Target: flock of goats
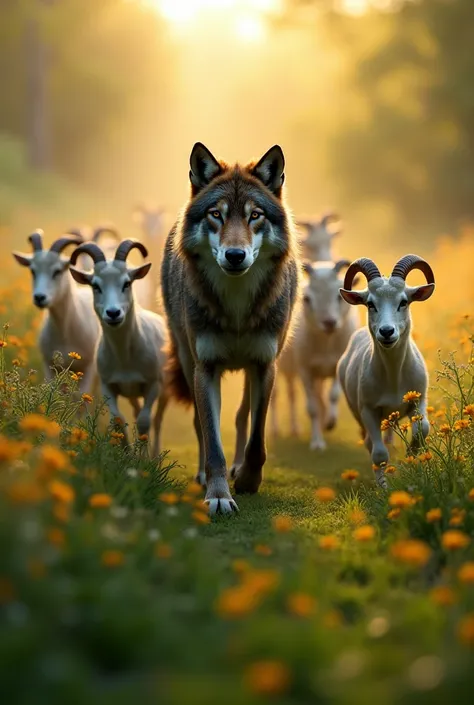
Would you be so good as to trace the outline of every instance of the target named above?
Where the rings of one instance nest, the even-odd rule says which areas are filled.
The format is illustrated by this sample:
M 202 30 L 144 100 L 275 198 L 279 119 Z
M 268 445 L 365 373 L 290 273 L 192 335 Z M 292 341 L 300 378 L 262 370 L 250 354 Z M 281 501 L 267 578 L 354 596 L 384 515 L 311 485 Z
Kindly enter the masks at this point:
M 295 394 L 296 379 L 302 381 L 311 423 L 311 450 L 326 448 L 323 432 L 336 426 L 341 389 L 369 450 L 379 486 L 386 487 L 384 468 L 388 461 L 387 438 L 380 423 L 391 414 L 412 416 L 414 450 L 428 433 L 426 413 L 428 379 L 425 363 L 410 333 L 410 303 L 429 299 L 435 287 L 430 264 L 413 254 L 398 260 L 389 278 L 382 275 L 372 259 L 334 261 L 332 248 L 337 218 L 331 214 L 315 221 L 297 223 L 308 236 L 297 244 L 292 219 L 282 197 L 285 158 L 277 145 L 255 163 L 231 166 L 217 159 L 199 142 L 191 151 L 191 197 L 165 242 L 161 237 L 161 213 L 142 208 L 141 219 L 146 240 L 162 245 L 161 289 L 166 318 L 158 313 L 148 261 L 134 266 L 126 261 L 134 249 L 147 259 L 148 249 L 139 240 L 121 240 L 115 227 L 101 227 L 94 231 L 72 230 L 45 249 L 41 229 L 29 236 L 32 253 L 12 253 L 19 264 L 30 269 L 33 282 L 33 303 L 46 312 L 39 339 L 46 379 L 55 374 L 53 361 L 76 351 L 73 369 L 81 374 L 81 392 L 91 392 L 97 375 L 112 418 L 126 426 L 117 401 L 120 396 L 127 398 L 133 407 L 138 435 L 147 438 L 153 425 L 153 457 L 160 452 L 160 426 L 170 397 L 194 405 L 194 424 L 199 444 L 198 482 L 207 487 L 206 499 L 211 514 L 236 512 L 238 506 L 230 493 L 227 470 L 220 437 L 221 377 L 226 370 L 245 370 L 244 396 L 236 417 L 237 443 L 231 473 L 237 493 L 258 491 L 266 456 L 264 436 L 267 412 L 270 406 L 273 433 L 279 433 L 274 383 L 276 366 L 286 382 L 292 434 L 298 434 Z M 405 284 L 408 273 L 420 269 L 428 283 L 415 287 Z M 369 324 L 360 329 L 353 305 L 366 306 Z M 364 290 L 352 290 L 361 273 L 368 282 Z M 331 380 L 328 399 L 324 393 L 325 381 Z M 75 247 L 69 258 L 63 254 L 71 245 Z

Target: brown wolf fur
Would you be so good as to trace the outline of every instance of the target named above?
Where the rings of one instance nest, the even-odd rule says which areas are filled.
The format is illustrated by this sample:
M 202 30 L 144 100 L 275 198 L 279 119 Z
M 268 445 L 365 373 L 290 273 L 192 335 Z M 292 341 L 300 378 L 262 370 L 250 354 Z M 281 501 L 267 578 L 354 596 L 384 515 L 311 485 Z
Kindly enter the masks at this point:
M 178 399 L 195 403 L 195 425 L 200 448 L 199 480 L 208 487 L 206 496 L 212 512 L 230 512 L 237 508 L 229 490 L 219 428 L 220 406 L 220 377 L 225 370 L 245 370 L 244 398 L 237 420 L 237 449 L 234 467 L 236 492 L 257 491 L 262 477 L 262 468 L 266 457 L 264 435 L 267 411 L 275 374 L 275 361 L 285 342 L 298 287 L 298 264 L 292 220 L 282 200 L 284 158 L 280 147 L 274 147 L 257 163 L 230 166 L 218 160 L 199 142 L 191 153 L 191 197 L 180 219 L 168 236 L 162 267 L 162 293 L 170 329 L 170 358 L 168 368 L 171 390 Z M 252 408 L 252 428 L 246 444 L 248 408 Z

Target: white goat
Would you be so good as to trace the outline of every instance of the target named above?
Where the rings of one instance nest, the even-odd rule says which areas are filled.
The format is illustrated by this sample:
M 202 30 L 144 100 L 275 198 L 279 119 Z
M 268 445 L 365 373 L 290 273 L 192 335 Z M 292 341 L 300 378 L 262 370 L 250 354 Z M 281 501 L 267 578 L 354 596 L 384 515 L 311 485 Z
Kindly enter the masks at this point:
M 67 273 L 71 260 L 60 255 L 68 246 L 80 244 L 83 240 L 81 234 L 70 234 L 57 239 L 48 250 L 43 250 L 43 231 L 38 230 L 27 238 L 34 249 L 32 255 L 13 251 L 13 255 L 19 264 L 30 269 L 33 280 L 33 302 L 38 308 L 47 310 L 39 337 L 39 344 L 43 359 L 45 379 L 51 379 L 53 375 L 53 361 L 57 352 L 61 354 L 66 364 L 69 364 L 68 352 L 76 352 L 81 356 L 81 360 L 72 360 L 72 370 L 84 373 L 79 386 L 82 392 L 89 392 L 93 386 L 96 372 L 95 355 L 100 330 L 93 313 L 91 292 L 75 285 Z
M 76 235 L 82 238 L 84 242 L 90 241 L 99 244 L 104 253 L 107 258 L 113 257 L 118 243 L 121 239 L 117 229 L 113 224 L 102 225 L 94 229 L 90 227 L 86 226 L 78 228 L 71 228 L 67 233 L 71 235 Z M 89 266 L 90 258 L 88 254 L 82 254 L 79 260 L 79 264 L 81 268 L 85 269 Z
M 331 224 L 339 222 L 340 218 L 335 213 L 330 213 L 325 215 L 319 220 L 298 221 L 297 225 L 307 230 L 307 237 L 300 242 L 304 256 L 313 261 L 331 261 L 334 259 L 332 249 L 334 238 L 340 235 L 341 231 L 336 229 L 330 228 Z
M 134 220 L 140 228 L 153 260 L 158 262 L 164 245 L 164 210 L 160 208 L 140 204 L 135 207 L 133 214 Z M 137 298 L 143 306 L 152 310 L 158 311 L 156 284 L 153 278 L 148 278 L 138 282 L 136 292 Z
M 94 308 L 103 330 L 98 349 L 97 360 L 103 395 L 107 401 L 112 419 L 118 418 L 123 426 L 125 421 L 118 408 L 117 397 L 122 396 L 129 399 L 134 410 L 138 433 L 149 435 L 153 404 L 158 401 L 153 423 L 155 434 L 152 455 L 158 455 L 161 424 L 167 401 L 163 379 L 163 371 L 165 360 L 166 327 L 162 317 L 139 306 L 134 300 L 132 283 L 148 275 L 152 263 L 146 263 L 135 268 L 128 268 L 126 262 L 129 253 L 136 247 L 145 258 L 149 253 L 142 243 L 132 240 L 125 240 L 118 246 L 113 261 L 107 261 L 103 251 L 94 243 L 85 243 L 76 249 L 71 258 L 71 274 L 77 282 L 88 285 L 93 289 Z M 82 253 L 87 253 L 93 260 L 95 269 L 91 272 L 84 272 L 73 266 Z M 145 399 L 142 407 L 139 402 L 139 397 Z M 125 434 L 124 443 L 129 443 Z
M 336 426 L 338 415 L 338 403 L 341 391 L 340 385 L 336 375 L 337 364 L 358 324 L 356 312 L 346 306 L 339 292 L 343 282 L 339 277 L 341 270 L 349 266 L 350 262 L 344 259 L 337 262 L 306 262 L 303 266 L 308 278 L 303 294 L 303 304 L 298 313 L 295 328 L 294 336 L 280 358 L 278 367 L 279 375 L 285 378 L 288 391 L 291 430 L 293 435 L 299 435 L 295 399 L 295 385 L 297 378 L 301 377 L 306 397 L 307 411 L 311 421 L 311 433 L 310 450 L 323 450 L 327 447 L 321 429 L 331 430 Z M 273 431 L 275 435 L 279 434 L 276 404 L 277 404 L 276 388 L 272 400 L 272 411 Z M 324 393 L 324 381 L 332 378 L 328 406 Z
M 401 417 L 417 413 L 412 424 L 412 447 L 415 452 L 429 432 L 429 424 L 426 411 L 427 401 L 428 374 L 424 360 L 410 333 L 411 327 L 410 304 L 414 301 L 425 301 L 431 296 L 435 288 L 433 271 L 427 262 L 415 255 L 407 255 L 397 262 L 389 278 L 383 276 L 372 260 L 364 258 L 355 261 L 347 271 L 341 295 L 350 305 L 366 305 L 368 310 L 368 326 L 354 333 L 347 349 L 338 366 L 338 376 L 349 406 L 362 431 L 367 449 L 371 453 L 377 483 L 383 487 L 387 485 L 383 467 L 389 461 L 389 454 L 382 438 L 381 421 L 396 411 Z M 419 270 L 426 276 L 427 284 L 411 288 L 406 283 L 406 277 L 413 270 Z M 352 284 L 355 276 L 359 271 L 367 278 L 368 288 L 362 291 L 352 291 Z M 417 403 L 413 401 L 404 402 L 402 397 L 410 391 L 421 393 Z

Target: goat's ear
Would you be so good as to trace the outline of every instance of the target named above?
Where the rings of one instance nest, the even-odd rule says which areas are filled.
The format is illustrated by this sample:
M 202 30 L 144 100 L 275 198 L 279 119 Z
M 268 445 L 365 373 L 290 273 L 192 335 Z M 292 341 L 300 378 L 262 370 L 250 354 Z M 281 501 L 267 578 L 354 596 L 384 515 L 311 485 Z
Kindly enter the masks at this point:
M 193 147 L 190 158 L 190 163 L 191 169 L 189 175 L 191 183 L 193 187 L 193 193 L 196 194 L 207 185 L 222 172 L 222 168 L 218 161 L 206 147 L 202 143 L 198 142 Z
M 253 168 L 252 173 L 271 191 L 278 197 L 280 197 L 281 191 L 285 178 L 284 170 L 285 162 L 283 151 L 279 145 L 275 145 L 269 150 L 265 154 Z
M 77 283 L 84 285 L 91 285 L 93 275 L 89 273 L 83 271 L 73 266 L 69 266 L 69 270 L 72 276 Z
M 13 256 L 16 260 L 21 266 L 30 267 L 33 257 L 32 255 L 22 253 L 18 252 L 12 252 Z
M 368 292 L 360 292 L 341 288 L 339 291 L 341 296 L 348 304 L 353 305 L 365 305 L 366 303 Z
M 128 271 L 129 275 L 132 281 L 143 278 L 147 275 L 153 263 L 149 262 Z
M 430 298 L 433 293 L 435 288 L 435 284 L 431 283 L 414 287 L 408 287 L 407 292 L 410 302 L 419 301 L 417 302 L 425 301 Z

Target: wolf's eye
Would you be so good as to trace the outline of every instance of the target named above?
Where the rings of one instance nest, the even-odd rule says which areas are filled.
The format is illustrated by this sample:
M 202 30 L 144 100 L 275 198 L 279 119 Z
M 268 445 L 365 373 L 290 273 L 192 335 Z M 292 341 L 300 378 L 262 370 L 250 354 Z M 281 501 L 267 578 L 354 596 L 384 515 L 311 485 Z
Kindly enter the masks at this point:
M 251 221 L 259 219 L 259 218 L 264 214 L 259 211 L 254 210 L 254 211 L 251 212 L 250 219 Z
M 216 209 L 210 211 L 210 215 L 215 219 L 218 220 L 222 220 L 222 216 L 220 211 Z

